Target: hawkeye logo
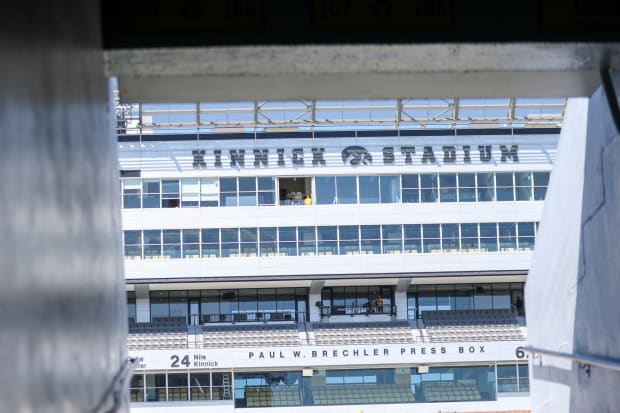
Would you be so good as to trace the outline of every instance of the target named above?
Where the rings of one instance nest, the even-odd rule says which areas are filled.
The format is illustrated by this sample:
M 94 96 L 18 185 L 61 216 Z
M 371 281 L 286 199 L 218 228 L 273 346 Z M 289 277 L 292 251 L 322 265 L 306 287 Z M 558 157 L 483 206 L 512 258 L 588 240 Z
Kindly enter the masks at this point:
M 361 164 L 366 165 L 372 164 L 372 158 L 371 154 L 367 150 L 367 149 L 361 146 L 349 146 L 344 148 L 342 152 L 342 157 L 343 163 L 347 164 L 347 162 L 352 166 L 356 166 Z

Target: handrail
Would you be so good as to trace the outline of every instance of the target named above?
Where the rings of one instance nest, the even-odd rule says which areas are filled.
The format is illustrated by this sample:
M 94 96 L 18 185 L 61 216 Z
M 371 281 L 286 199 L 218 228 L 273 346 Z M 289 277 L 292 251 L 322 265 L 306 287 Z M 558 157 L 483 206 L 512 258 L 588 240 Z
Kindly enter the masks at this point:
M 559 358 L 575 361 L 584 365 L 585 366 L 593 365 L 616 371 L 620 371 L 620 361 L 598 356 L 584 355 L 581 354 L 567 353 L 551 350 L 543 349 L 532 346 L 524 346 L 523 350 L 532 354 L 546 355 Z
M 106 389 L 98 404 L 90 411 L 93 413 L 108 413 L 117 412 L 121 407 L 125 399 L 125 393 L 127 389 L 125 383 L 131 376 L 138 364 L 137 358 L 127 357 L 123 362 L 119 369 L 113 377 L 112 381 Z M 112 406 L 108 406 L 111 402 Z

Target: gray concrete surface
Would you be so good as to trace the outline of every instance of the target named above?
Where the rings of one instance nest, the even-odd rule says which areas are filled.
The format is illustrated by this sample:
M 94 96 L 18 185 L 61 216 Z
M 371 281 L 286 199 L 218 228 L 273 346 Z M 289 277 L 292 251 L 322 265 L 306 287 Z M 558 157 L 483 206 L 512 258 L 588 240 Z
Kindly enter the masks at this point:
M 120 218 L 116 154 L 99 34 L 99 5 L 97 1 L 65 0 L 53 1 L 14 2 L 4 6 L 0 16 L 0 232 L 0 412 L 92 412 L 112 405 L 102 397 L 125 358 L 126 313 L 120 242 Z M 126 411 L 127 404 L 124 396 L 118 411 Z
M 589 101 L 569 102 L 559 146 L 556 166 L 552 175 L 536 249 L 526 289 L 526 312 L 534 316 L 527 319 L 530 344 L 539 348 L 620 360 L 620 348 L 617 344 L 620 339 L 620 309 L 618 305 L 620 256 L 618 252 L 620 215 L 620 140 L 611 119 L 604 91 L 599 88 Z M 620 373 L 593 366 L 589 374 L 575 363 L 544 356 L 533 363 L 532 404 L 534 412 L 616 412 L 620 403 Z M 620 83 L 620 75 L 615 75 L 616 89 Z
M 124 102 L 235 101 L 305 99 L 327 100 L 334 99 L 349 99 L 479 97 L 543 97 L 590 96 L 600 82 L 598 70 L 602 62 L 613 67 L 620 67 L 620 45 L 616 43 L 550 43 L 500 44 L 479 43 L 475 44 L 393 44 L 213 47 L 106 50 L 108 73 L 119 77 L 121 97 Z

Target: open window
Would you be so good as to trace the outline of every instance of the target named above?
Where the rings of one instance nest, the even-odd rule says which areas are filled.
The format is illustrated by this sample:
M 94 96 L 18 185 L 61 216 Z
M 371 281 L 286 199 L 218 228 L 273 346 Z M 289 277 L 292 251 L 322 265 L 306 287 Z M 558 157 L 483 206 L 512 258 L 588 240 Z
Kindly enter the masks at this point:
M 311 195 L 312 185 L 312 177 L 278 177 L 279 199 L 279 205 L 303 205 L 305 196 L 307 194 Z

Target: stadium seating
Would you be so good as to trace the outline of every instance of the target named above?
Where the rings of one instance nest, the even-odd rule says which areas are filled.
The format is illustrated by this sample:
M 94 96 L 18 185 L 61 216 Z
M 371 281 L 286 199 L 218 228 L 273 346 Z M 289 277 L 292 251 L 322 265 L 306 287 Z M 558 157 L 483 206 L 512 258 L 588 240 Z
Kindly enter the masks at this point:
M 129 322 L 128 346 L 130 350 L 151 349 L 164 349 L 187 348 L 188 344 L 187 326 L 184 318 L 174 318 L 159 320 L 155 318 L 152 323 L 141 323 Z
M 229 347 L 233 346 L 238 347 L 267 346 L 286 346 L 301 345 L 301 341 L 298 333 L 297 326 L 293 324 L 278 325 L 261 324 L 263 325 L 225 326 L 203 326 L 203 347 L 208 348 Z
M 258 386 L 254 387 L 246 387 L 245 391 L 246 403 L 246 407 L 259 407 L 282 406 L 300 406 L 301 404 L 300 392 L 298 387 L 280 386 Z
M 451 310 L 423 311 L 423 319 L 427 335 L 430 342 L 451 342 L 474 341 L 511 341 L 524 340 L 525 338 L 512 311 L 508 309 L 490 309 L 486 310 Z
M 478 401 L 483 399 L 476 385 L 475 381 L 468 381 L 457 381 L 453 382 L 449 381 L 431 382 L 423 382 L 421 386 L 424 397 L 426 402 L 446 402 L 469 401 Z
M 415 341 L 410 327 L 408 322 L 394 322 L 384 323 L 376 322 L 374 323 L 317 323 L 313 325 L 314 338 L 317 345 L 337 345 L 368 344 L 411 343 Z
M 400 403 L 411 403 L 416 401 L 409 385 L 397 384 L 353 384 L 349 385 L 326 385 L 313 388 L 314 405 L 360 404 Z

